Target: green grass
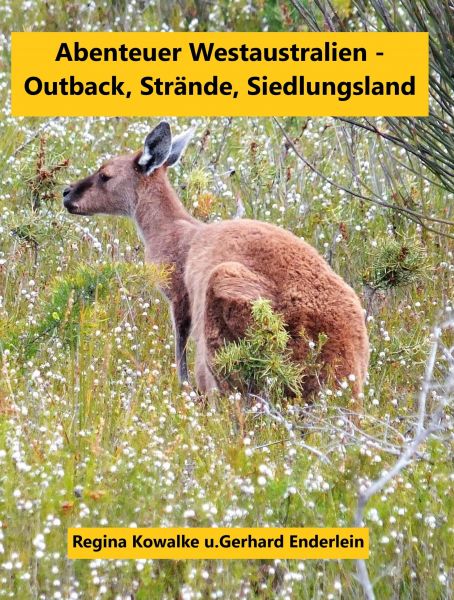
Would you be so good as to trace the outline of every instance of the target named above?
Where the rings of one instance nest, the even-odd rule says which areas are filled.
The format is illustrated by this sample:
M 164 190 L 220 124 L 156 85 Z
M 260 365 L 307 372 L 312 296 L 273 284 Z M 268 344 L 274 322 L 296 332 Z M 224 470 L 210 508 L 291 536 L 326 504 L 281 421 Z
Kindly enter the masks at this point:
M 204 221 L 234 217 L 240 198 L 248 216 L 282 225 L 313 244 L 356 290 L 369 310 L 368 326 L 371 343 L 370 381 L 365 388 L 363 432 L 389 444 L 380 450 L 345 422 L 350 393 L 326 391 L 298 422 L 291 404 L 283 410 L 287 420 L 303 428 L 296 435 L 239 394 L 203 403 L 192 387 L 179 388 L 173 363 L 173 339 L 167 307 L 155 286 L 166 274 L 144 267 L 141 244 L 130 221 L 105 217 L 78 218 L 65 214 L 59 198 L 65 184 L 95 170 L 106 156 L 138 148 L 155 119 L 58 119 L 53 121 L 9 118 L 7 82 L 1 82 L 5 118 L 0 122 L 1 176 L 0 205 L 0 341 L 2 353 L 0 400 L 0 598 L 255 598 L 361 598 L 353 561 L 67 561 L 66 530 L 70 526 L 213 526 L 351 526 L 359 488 L 395 462 L 395 453 L 410 434 L 432 328 L 446 307 L 452 308 L 453 240 L 425 232 L 406 220 L 342 194 L 309 171 L 284 145 L 281 133 L 271 119 L 194 119 L 199 132 L 171 179 L 188 209 Z M 424 445 L 424 459 L 415 461 L 367 505 L 365 522 L 371 531 L 371 556 L 368 565 L 378 598 L 451 598 L 454 578 L 453 547 L 453 451 L 451 414 L 447 432 Z M 414 206 L 428 213 L 453 219 L 453 197 L 393 164 L 390 178 L 382 172 L 378 155 L 384 148 L 365 133 L 357 136 L 353 158 L 348 151 L 341 125 L 331 119 L 282 119 L 282 123 L 307 158 L 331 178 L 350 187 L 352 159 L 362 181 L 388 199 L 397 185 L 411 191 Z M 169 16 L 173 27 L 190 22 L 176 5 L 163 3 L 129 14 L 122 3 L 107 3 L 93 11 L 53 2 L 50 12 L 34 1 L 28 14 L 16 0 L 4 4 L 3 34 L 44 21 L 43 30 L 91 27 L 105 30 L 117 15 L 126 29 L 152 27 Z M 423 250 L 423 276 L 376 291 L 369 303 L 364 273 L 377 273 L 377 253 L 384 240 L 395 239 Z M 46 126 L 45 163 L 51 168 L 69 159 L 36 199 L 36 179 L 42 126 Z M 260 28 L 260 15 L 240 13 L 245 1 L 231 8 L 221 3 L 219 12 L 239 29 Z M 301 440 L 329 456 L 326 464 L 300 444 Z M 435 378 L 443 382 L 447 363 L 439 359 Z M 188 120 L 169 118 L 175 131 L 188 126 Z M 266 6 L 277 19 L 275 3 Z

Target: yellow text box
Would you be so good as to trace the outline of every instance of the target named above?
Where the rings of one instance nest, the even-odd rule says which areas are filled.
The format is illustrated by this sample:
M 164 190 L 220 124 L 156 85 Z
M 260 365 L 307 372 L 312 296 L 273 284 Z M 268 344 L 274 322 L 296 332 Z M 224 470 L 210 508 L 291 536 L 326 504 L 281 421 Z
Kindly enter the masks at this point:
M 68 558 L 76 559 L 232 559 L 367 559 L 369 555 L 369 530 L 365 528 L 69 528 L 68 533 Z
M 428 112 L 428 33 L 200 33 L 14 32 L 12 36 L 12 114 L 16 116 L 219 116 L 223 115 L 238 116 L 426 116 Z

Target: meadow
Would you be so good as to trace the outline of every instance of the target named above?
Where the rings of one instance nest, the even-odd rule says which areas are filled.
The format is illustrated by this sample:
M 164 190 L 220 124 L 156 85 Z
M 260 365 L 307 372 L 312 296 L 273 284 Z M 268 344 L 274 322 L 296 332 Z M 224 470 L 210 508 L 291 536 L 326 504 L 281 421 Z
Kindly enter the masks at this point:
M 125 219 L 73 217 L 63 209 L 61 193 L 66 184 L 92 172 L 109 156 L 138 149 L 157 119 L 93 118 L 24 119 L 10 117 L 8 45 L 10 30 L 197 29 L 192 4 L 121 2 L 77 5 L 60 2 L 1 0 L 0 151 L 2 155 L 0 189 L 0 598 L 139 598 L 358 598 L 363 596 L 354 561 L 69 561 L 66 557 L 66 528 L 73 526 L 352 526 L 360 493 L 392 466 L 415 435 L 421 386 L 426 383 L 426 423 L 436 418 L 434 432 L 423 441 L 410 463 L 366 503 L 363 523 L 370 528 L 371 550 L 367 567 L 377 598 L 450 599 L 454 588 L 453 416 L 452 331 L 442 331 L 429 380 L 423 379 L 436 326 L 453 317 L 454 244 L 443 224 L 434 232 L 406 217 L 405 208 L 452 221 L 454 195 L 441 187 L 421 165 L 409 170 L 406 152 L 374 134 L 330 118 L 167 118 L 175 133 L 194 125 L 197 133 L 171 179 L 187 209 L 204 222 L 248 216 L 281 225 L 314 245 L 357 292 L 365 308 L 371 347 L 370 376 L 364 392 L 364 417 L 358 426 L 349 421 L 350 391 L 325 388 L 313 405 L 300 407 L 284 401 L 270 406 L 237 393 L 210 401 L 199 397 L 192 381 L 181 389 L 176 378 L 172 332 L 167 305 L 155 287 L 167 273 L 144 263 L 143 248 L 132 223 Z M 221 2 L 204 16 L 211 28 L 260 29 L 265 21 L 273 23 L 275 4 L 265 2 L 260 11 L 242 0 L 230 4 Z M 398 206 L 395 211 L 349 194 L 345 189 Z

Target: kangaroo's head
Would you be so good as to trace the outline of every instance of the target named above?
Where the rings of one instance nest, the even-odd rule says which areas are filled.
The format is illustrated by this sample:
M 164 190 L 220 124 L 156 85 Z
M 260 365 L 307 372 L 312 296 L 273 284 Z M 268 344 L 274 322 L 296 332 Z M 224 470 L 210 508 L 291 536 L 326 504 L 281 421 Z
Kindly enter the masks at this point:
M 165 168 L 175 165 L 181 157 L 182 153 L 193 134 L 193 130 L 189 130 L 173 138 L 168 122 L 162 121 L 146 137 L 143 150 L 132 154 L 118 156 L 106 162 L 94 173 L 83 179 L 69 185 L 63 192 L 63 204 L 70 213 L 80 215 L 92 215 L 98 213 L 120 215 L 129 215 L 133 214 L 137 201 L 137 190 L 144 178 L 149 177 L 159 168 Z M 148 184 L 147 189 L 153 193 L 153 186 Z

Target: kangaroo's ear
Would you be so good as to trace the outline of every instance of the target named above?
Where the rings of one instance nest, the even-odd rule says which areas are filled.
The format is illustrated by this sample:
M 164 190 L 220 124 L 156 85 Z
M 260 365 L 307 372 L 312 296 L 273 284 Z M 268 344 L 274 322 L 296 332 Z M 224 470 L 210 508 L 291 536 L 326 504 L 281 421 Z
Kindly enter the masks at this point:
M 151 174 L 154 170 L 164 164 L 170 153 L 172 145 L 172 140 L 170 126 L 166 121 L 161 121 L 147 136 L 145 140 L 143 153 L 139 159 L 138 163 L 147 175 Z
M 175 165 L 181 157 L 184 150 L 191 139 L 195 131 L 195 128 L 192 128 L 174 137 L 172 141 L 171 149 L 166 161 L 166 166 L 170 167 Z

